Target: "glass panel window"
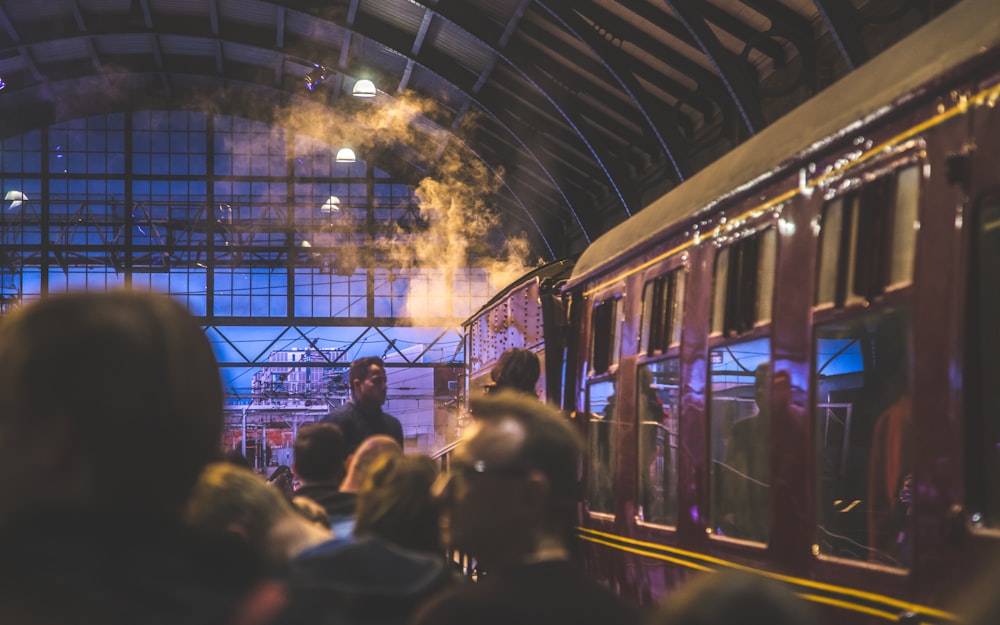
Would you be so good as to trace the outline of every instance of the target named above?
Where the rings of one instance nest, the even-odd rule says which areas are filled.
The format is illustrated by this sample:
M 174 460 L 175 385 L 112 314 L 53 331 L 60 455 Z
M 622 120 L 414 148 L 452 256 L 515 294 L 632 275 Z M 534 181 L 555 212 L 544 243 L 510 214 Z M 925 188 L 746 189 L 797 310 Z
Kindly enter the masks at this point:
M 743 239 L 718 252 L 715 263 L 711 328 L 713 334 L 720 333 L 727 336 L 737 336 L 746 332 L 758 325 L 770 321 L 776 257 L 776 234 L 772 227 Z
M 839 198 L 834 200 L 824 207 L 820 235 L 817 287 L 815 304 L 820 305 L 833 305 L 836 293 L 836 278 L 838 271 L 837 265 L 842 234 L 843 200 Z
M 587 498 L 589 512 L 614 513 L 616 465 L 617 460 L 618 420 L 616 405 L 615 383 L 611 381 L 590 382 L 587 392 L 588 412 L 588 428 L 587 433 L 588 461 Z
M 909 284 L 913 277 L 913 262 L 916 240 L 916 234 L 919 227 L 918 210 L 920 171 L 917 166 L 911 166 L 900 171 L 897 178 L 890 275 L 890 285 Z
M 613 370 L 618 362 L 621 344 L 621 318 L 621 298 L 613 298 L 601 302 L 593 309 L 590 360 L 590 370 L 589 375 L 599 375 Z
M 891 287 L 907 286 L 912 280 L 918 221 L 920 168 L 915 164 L 866 183 L 862 187 L 828 202 L 823 211 L 820 234 L 820 253 L 817 268 L 817 289 L 814 303 L 819 306 L 841 306 L 870 302 Z
M 909 518 L 912 501 L 912 433 L 909 377 L 910 361 L 910 318 L 908 309 L 898 307 L 815 327 L 814 385 L 816 390 L 815 425 L 818 465 L 816 553 L 906 568 L 912 559 L 912 539 Z
M 730 248 L 723 248 L 717 252 L 713 286 L 713 298 L 711 324 L 711 334 L 721 334 L 723 331 L 725 314 L 726 292 L 728 281 L 729 258 Z
M 680 358 L 672 358 L 667 360 L 640 366 L 638 370 L 639 442 L 639 490 L 640 496 L 638 513 L 641 520 L 652 523 L 668 525 L 675 525 L 677 520 L 677 481 L 678 429 L 680 405 Z
M 664 353 L 672 346 L 679 344 L 684 280 L 683 270 L 678 269 L 649 281 L 644 287 L 643 298 L 642 324 L 640 334 L 640 353 L 651 355 Z
M 710 353 L 710 429 L 711 489 L 710 526 L 716 535 L 759 542 L 767 542 L 769 529 L 770 405 L 771 382 L 770 353 L 770 339 L 765 337 L 712 349 Z

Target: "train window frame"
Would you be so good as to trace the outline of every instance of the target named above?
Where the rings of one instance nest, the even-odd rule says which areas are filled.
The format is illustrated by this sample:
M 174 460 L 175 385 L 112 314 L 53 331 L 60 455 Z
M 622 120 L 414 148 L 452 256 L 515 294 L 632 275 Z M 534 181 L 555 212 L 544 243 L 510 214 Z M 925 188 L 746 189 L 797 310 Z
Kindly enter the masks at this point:
M 687 271 L 683 264 L 649 277 L 643 285 L 638 342 L 638 353 L 640 357 L 654 357 L 675 349 L 680 345 Z
M 587 462 L 585 489 L 585 510 L 591 518 L 614 519 L 616 515 L 617 493 L 616 485 L 618 473 L 619 449 L 618 440 L 621 418 L 615 398 L 619 393 L 619 364 L 621 360 L 622 340 L 624 329 L 624 286 L 619 287 L 594 297 L 590 306 L 591 314 L 588 333 L 588 358 L 585 374 L 585 403 L 588 419 L 586 432 Z M 611 387 L 611 392 L 602 394 L 602 411 L 595 410 L 593 398 L 596 389 L 603 391 Z M 607 351 L 606 362 L 602 351 Z M 601 360 L 594 363 L 599 355 Z M 599 340 L 603 346 L 599 348 Z
M 615 372 L 620 362 L 624 315 L 624 299 L 622 293 L 616 293 L 603 298 L 596 299 L 591 307 L 591 314 L 588 353 L 587 378 Z
M 775 271 L 778 261 L 778 233 L 772 218 L 768 218 L 767 222 L 748 234 L 717 249 L 713 266 L 712 300 L 710 309 L 709 332 L 710 339 L 739 337 L 752 334 L 757 328 L 770 325 L 773 315 L 775 291 Z
M 810 373 L 810 402 L 814 450 L 814 557 L 858 567 L 871 567 L 903 573 L 912 567 L 906 550 L 911 549 L 912 531 L 905 520 L 898 532 L 900 554 L 879 548 L 879 505 L 870 488 L 871 475 L 892 472 L 914 461 L 912 450 L 901 455 L 900 465 L 888 469 L 888 460 L 876 466 L 870 448 L 852 442 L 876 434 L 888 413 L 909 415 L 908 402 L 912 397 L 914 285 L 918 282 L 916 259 L 920 243 L 919 226 L 926 196 L 926 164 L 921 145 L 913 144 L 841 180 L 836 190 L 825 195 L 816 212 L 817 236 L 815 286 L 812 302 L 812 362 Z M 903 350 L 900 358 L 906 358 L 906 367 L 879 367 L 877 362 L 864 364 L 856 385 L 836 387 L 839 399 L 821 391 L 835 382 L 820 376 L 834 357 L 828 351 L 821 364 L 821 340 L 837 340 L 837 336 L 851 337 L 849 328 L 862 326 L 875 348 L 861 348 L 863 364 L 869 350 L 883 350 L 882 342 Z M 856 213 L 849 218 L 840 217 L 838 226 L 826 234 L 828 212 L 833 206 Z M 843 527 L 830 527 L 829 522 L 863 512 L 866 519 Z M 829 441 L 831 421 L 843 432 L 840 446 L 831 450 Z M 885 338 L 884 323 L 906 326 L 903 335 Z M 893 200 L 870 210 L 863 220 L 856 217 L 880 195 Z M 901 449 L 913 449 L 914 435 L 898 429 Z M 895 381 L 896 376 L 885 373 L 890 370 L 906 372 L 906 382 Z M 851 479 L 869 489 L 851 494 Z M 855 276 L 868 273 L 874 280 L 856 283 Z M 830 481 L 830 463 L 842 477 Z M 836 238 L 836 253 L 829 253 L 829 241 Z M 900 180 L 904 176 L 909 188 L 902 190 Z M 863 241 L 869 249 L 858 250 L 858 241 Z M 902 194 L 906 194 L 906 206 L 899 207 Z M 837 543 L 854 547 L 838 551 Z M 851 544 L 851 532 L 859 533 Z M 907 246 L 901 256 L 899 244 Z M 823 541 L 833 541 L 824 549 Z M 884 397 L 895 396 L 891 403 Z M 861 555 L 844 555 L 852 551 Z
M 772 419 L 753 419 L 749 417 L 770 416 L 770 403 L 773 392 L 773 376 L 771 372 L 774 345 L 769 326 L 734 339 L 710 342 L 708 352 L 707 391 L 707 414 L 706 459 L 710 462 L 707 473 L 708 533 L 713 540 L 736 541 L 764 549 L 771 540 L 771 521 L 774 511 L 770 501 L 770 469 L 772 450 Z M 734 488 L 745 487 L 753 483 L 759 484 L 769 489 L 763 499 L 763 514 L 755 512 L 750 523 L 738 523 L 720 510 L 719 501 L 737 499 L 732 496 Z M 730 382 L 723 390 L 728 392 L 724 397 L 716 390 L 714 365 L 726 365 L 723 352 L 727 352 L 737 367 L 732 371 L 719 373 L 725 378 L 740 376 L 753 379 L 753 385 Z M 741 488 L 743 509 L 749 509 L 752 503 L 761 504 L 761 497 L 750 488 Z M 742 358 L 732 352 L 741 346 L 753 346 Z M 729 414 L 724 415 L 719 407 L 726 400 L 734 406 Z M 743 396 L 748 386 L 754 386 L 753 400 Z M 737 404 L 753 401 L 755 406 L 746 411 Z M 739 456 L 748 466 L 736 466 L 733 455 Z M 724 431 L 720 424 L 723 419 L 728 421 Z M 766 350 L 759 349 L 762 342 L 767 342 Z M 763 537 L 754 536 L 754 531 L 763 532 Z M 728 394 L 734 389 L 745 389 L 734 394 Z M 751 429 L 754 436 L 745 436 Z M 734 434 L 738 427 L 739 436 Z M 742 481 L 733 479 L 741 476 Z
M 713 459 L 713 446 L 718 444 L 714 425 L 718 416 L 712 403 L 712 353 L 718 350 L 762 340 L 769 342 L 766 362 L 773 362 L 772 329 L 776 279 L 775 273 L 780 262 L 780 246 L 776 221 L 770 212 L 753 231 L 716 251 L 713 272 L 711 315 L 709 322 L 707 379 L 709 387 L 708 399 L 706 408 L 708 423 L 706 441 L 706 458 Z M 766 535 L 763 541 L 725 534 L 712 526 L 716 513 L 715 499 L 720 485 L 710 472 L 707 477 L 708 533 L 712 540 L 735 542 L 757 549 L 766 549 L 770 537 L 770 521 L 774 511 L 768 502 L 766 513 Z M 730 257 L 734 249 L 746 255 L 746 250 L 737 248 L 750 246 L 751 242 L 757 245 L 757 256 L 752 272 L 753 279 L 745 282 L 739 279 L 741 274 L 733 275 L 734 264 L 741 262 Z M 742 327 L 736 326 L 728 319 L 738 307 L 742 315 Z M 769 383 L 767 390 L 768 398 L 772 390 Z M 766 257 L 761 261 L 761 247 Z M 742 268 L 742 275 L 747 275 L 747 268 Z
M 906 289 L 916 281 L 916 262 L 921 202 L 925 193 L 924 182 L 925 160 L 919 147 L 912 148 L 876 163 L 841 181 L 836 190 L 827 194 L 817 216 L 817 256 L 812 306 L 815 311 L 865 306 L 893 297 L 893 293 Z M 905 175 L 913 180 L 902 186 L 899 179 Z M 881 230 L 886 230 L 890 235 L 879 237 Z M 892 202 L 878 202 L 891 196 Z M 910 227 L 905 225 L 908 216 Z
M 669 455 L 670 466 L 665 469 L 673 479 L 669 487 L 672 492 L 663 496 L 667 502 L 672 501 L 672 519 L 668 522 L 646 519 L 652 512 L 645 510 L 644 503 L 636 502 L 635 522 L 639 525 L 670 531 L 676 531 L 679 514 L 677 503 L 679 495 L 677 457 L 676 449 L 679 445 L 679 417 L 680 389 L 682 384 L 680 355 L 688 269 L 686 263 L 682 260 L 646 274 L 642 292 L 640 327 L 637 359 L 636 392 L 637 402 L 641 402 L 644 395 L 642 372 L 661 364 L 667 367 L 669 363 L 676 368 L 677 394 L 676 404 L 671 413 L 666 413 L 662 398 L 658 397 L 659 407 L 667 416 L 656 423 L 657 431 L 656 450 L 671 448 L 676 451 Z M 647 497 L 643 475 L 643 427 L 645 423 L 641 408 L 637 410 L 638 428 L 635 471 L 640 501 L 644 502 Z M 669 309 L 665 326 L 653 331 L 652 320 L 663 320 L 664 307 Z M 653 461 L 662 461 L 666 451 L 662 454 L 654 455 Z M 667 296 L 668 306 L 663 305 L 664 290 Z M 652 302 L 647 303 L 647 295 L 651 296 Z M 664 345 L 663 336 L 670 336 Z M 650 389 L 656 385 L 651 381 Z
M 885 467 L 893 457 L 913 472 L 915 436 L 912 425 L 902 426 L 912 423 L 913 335 L 913 302 L 897 295 L 890 303 L 853 307 L 834 315 L 814 316 L 810 380 L 814 451 L 814 541 L 812 551 L 817 558 L 862 567 L 874 567 L 897 572 L 909 570 L 912 565 L 903 558 L 894 563 L 888 561 L 895 557 L 889 551 L 872 545 L 871 537 L 876 536 L 882 519 L 889 521 L 888 511 L 904 501 L 902 486 L 885 514 L 872 510 L 872 486 L 880 483 L 872 478 L 872 458 L 884 459 Z M 820 340 L 850 338 L 844 329 L 852 324 L 866 326 L 866 335 L 876 344 L 873 349 L 858 348 L 861 354 L 874 354 L 876 361 L 871 369 L 864 369 L 857 375 L 861 382 L 859 389 L 837 384 L 831 387 L 842 394 L 848 392 L 868 393 L 857 402 L 862 409 L 856 412 L 854 403 L 821 392 L 820 374 L 852 344 L 829 351 L 821 358 Z M 842 443 L 837 453 L 840 457 L 837 473 L 842 476 L 856 475 L 853 479 L 868 490 L 851 494 L 849 486 L 824 487 L 824 482 L 831 474 L 823 450 L 829 447 L 829 428 L 831 421 L 842 433 Z M 864 512 L 865 516 L 862 533 L 868 542 L 850 539 L 850 533 L 842 528 L 828 529 L 826 521 Z M 820 538 L 831 538 L 856 547 L 866 557 L 852 557 L 821 548 Z M 907 514 L 895 534 L 903 551 L 912 547 L 912 528 Z M 894 432 L 899 433 L 901 452 L 873 454 L 875 439 L 885 448 Z M 894 338 L 905 350 L 901 355 L 890 348 L 886 350 L 885 329 L 890 333 L 889 344 Z M 867 451 L 863 472 L 859 472 L 856 467 L 856 451 Z M 891 366 L 892 361 L 906 357 L 906 367 Z M 856 439 L 869 440 L 869 447 L 849 444 Z M 880 464 L 877 475 L 888 476 L 897 466 L 887 471 Z M 877 358 L 889 358 L 890 366 L 878 366 Z M 904 380 L 891 372 L 905 373 Z M 886 392 L 898 388 L 904 389 L 897 393 Z M 860 531 L 856 521 L 852 531 Z M 890 317 L 895 319 L 890 323 L 882 323 Z M 901 478 L 907 472 L 899 470 Z M 853 457 L 855 462 L 846 468 Z M 829 514 L 823 511 L 830 506 Z

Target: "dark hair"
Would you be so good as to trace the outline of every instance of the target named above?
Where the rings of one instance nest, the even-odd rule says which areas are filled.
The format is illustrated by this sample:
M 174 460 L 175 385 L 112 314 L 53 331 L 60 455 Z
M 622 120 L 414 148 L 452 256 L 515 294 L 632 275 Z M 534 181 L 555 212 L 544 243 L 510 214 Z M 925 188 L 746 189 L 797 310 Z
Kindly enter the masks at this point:
M 220 456 L 219 444 L 223 425 L 223 394 L 219 371 L 210 343 L 190 313 L 168 297 L 144 292 L 114 291 L 51 296 L 15 311 L 0 321 L 0 458 L 4 463 L 23 456 L 34 479 L 29 490 L 0 480 L 0 506 L 7 508 L 31 504 L 41 499 L 99 505 L 108 510 L 139 509 L 178 516 L 203 466 Z M 90 478 L 86 492 L 74 489 L 82 474 Z M 44 460 L 60 454 L 59 462 Z
M 506 389 L 515 390 L 535 395 L 535 387 L 540 376 L 540 360 L 534 352 L 523 348 L 510 348 L 503 353 L 491 371 L 490 376 L 493 381 L 493 386 L 489 388 L 490 393 Z
M 223 455 L 223 461 L 245 468 L 250 469 L 253 468 L 251 464 L 240 450 L 232 448 L 225 451 Z
M 441 550 L 438 521 L 438 511 L 432 499 L 431 488 L 438 474 L 437 464 L 427 456 L 419 454 L 386 456 L 380 459 L 358 494 L 356 520 L 354 531 L 356 536 L 375 535 L 404 548 L 438 554 Z
M 470 399 L 470 407 L 473 417 L 483 421 L 498 421 L 504 418 L 513 418 L 524 427 L 525 439 L 512 460 L 529 469 L 537 470 L 547 477 L 551 488 L 553 518 L 561 524 L 572 524 L 579 493 L 578 484 L 578 469 L 583 447 L 580 435 L 559 410 L 524 393 L 508 391 Z
M 367 378 L 371 365 L 377 365 L 384 370 L 385 364 L 382 358 L 373 356 L 363 357 L 354 360 L 351 364 L 349 370 L 349 382 L 353 393 L 354 380 L 363 380 Z
M 346 449 L 342 429 L 335 424 L 322 422 L 305 424 L 299 428 L 293 447 L 295 471 L 301 480 L 308 482 L 332 482 L 339 485 L 345 474 Z

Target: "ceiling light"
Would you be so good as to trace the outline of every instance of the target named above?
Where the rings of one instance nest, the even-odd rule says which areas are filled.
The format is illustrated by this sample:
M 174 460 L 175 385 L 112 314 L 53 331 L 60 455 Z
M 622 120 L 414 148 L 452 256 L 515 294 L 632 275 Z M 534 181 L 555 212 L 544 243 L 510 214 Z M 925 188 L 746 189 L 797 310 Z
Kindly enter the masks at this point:
M 372 81 L 368 79 L 361 79 L 356 81 L 351 92 L 353 96 L 366 98 L 375 97 L 377 93 L 376 87 Z
M 313 69 L 304 77 L 305 85 L 308 91 L 312 91 L 329 77 L 330 70 L 321 64 L 314 64 Z
M 10 201 L 10 205 L 8 206 L 8 210 L 13 210 L 18 208 L 29 199 L 24 193 L 18 190 L 9 190 L 4 197 L 4 201 Z
M 331 212 L 340 210 L 340 200 L 336 196 L 332 195 L 322 204 L 321 209 L 322 212 Z
M 354 151 L 350 148 L 345 147 L 339 150 L 336 155 L 336 162 L 341 163 L 352 163 L 356 161 L 356 157 Z

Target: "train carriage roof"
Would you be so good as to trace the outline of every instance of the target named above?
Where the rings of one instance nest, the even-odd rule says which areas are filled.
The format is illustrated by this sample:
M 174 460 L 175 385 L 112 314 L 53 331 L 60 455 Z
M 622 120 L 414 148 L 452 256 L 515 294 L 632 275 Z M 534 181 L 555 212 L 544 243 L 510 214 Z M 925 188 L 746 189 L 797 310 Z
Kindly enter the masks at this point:
M 995 0 L 965 0 L 805 103 L 595 241 L 582 254 L 567 285 L 572 287 L 596 272 L 626 260 L 646 243 L 706 212 L 725 199 L 741 195 L 757 184 L 772 178 L 798 160 L 884 116 L 924 92 L 951 69 L 969 63 L 995 49 L 1000 41 L 1000 14 Z

